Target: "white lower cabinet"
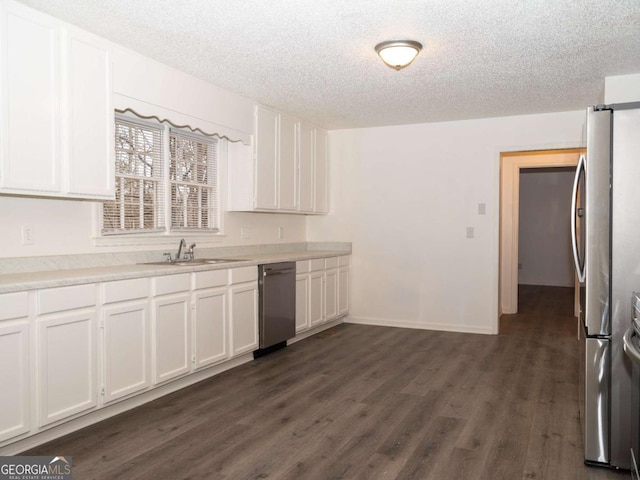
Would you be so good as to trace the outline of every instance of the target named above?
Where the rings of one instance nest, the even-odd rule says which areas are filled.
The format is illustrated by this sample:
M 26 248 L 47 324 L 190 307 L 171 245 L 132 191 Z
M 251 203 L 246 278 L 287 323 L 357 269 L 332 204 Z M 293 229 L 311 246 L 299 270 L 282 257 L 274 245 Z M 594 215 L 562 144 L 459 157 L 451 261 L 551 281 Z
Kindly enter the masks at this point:
M 153 350 L 154 384 L 158 384 L 189 373 L 191 366 L 191 327 L 190 318 L 191 304 L 189 292 L 154 299 L 153 328 Z
M 152 303 L 152 333 L 153 383 L 158 384 L 188 374 L 191 368 L 191 297 L 190 293 L 191 283 L 191 277 L 189 273 L 174 275 L 169 275 L 153 278 L 152 287 L 154 297 Z
M 231 356 L 235 356 L 253 351 L 258 348 L 258 296 L 257 267 L 243 267 L 230 270 L 230 280 L 231 286 L 229 292 L 230 299 L 231 339 Z
M 0 381 L 4 394 L 0 396 L 0 445 L 4 446 L 102 407 L 149 391 L 159 385 L 256 350 L 259 346 L 258 311 L 258 268 L 250 266 L 54 288 L 25 292 L 0 294 Z M 349 256 L 297 262 L 296 291 L 296 333 L 302 332 L 347 313 L 349 305 Z M 100 392 L 103 400 L 98 402 Z
M 230 292 L 231 338 L 231 342 L 232 348 L 231 355 L 236 356 L 241 354 L 250 352 L 258 348 L 258 324 L 257 283 L 246 285 L 236 285 L 231 287 Z
M 102 297 L 104 306 L 101 313 L 102 347 L 102 369 L 103 381 L 101 390 L 106 404 L 146 390 L 151 386 L 151 321 L 149 302 L 149 279 L 145 278 L 132 279 L 102 283 Z
M 97 361 L 96 336 L 96 284 L 81 285 L 39 290 L 37 294 L 37 316 L 36 320 L 37 336 L 36 348 L 37 358 L 37 394 L 38 426 L 43 427 L 53 423 L 93 409 L 97 406 L 97 389 L 98 381 L 96 365 Z
M 317 272 L 313 272 L 309 274 L 309 322 L 311 327 L 316 326 L 324 322 L 324 271 Z
M 209 289 L 198 291 L 194 294 L 194 368 L 200 368 L 217 363 L 224 360 L 228 357 L 227 336 L 227 287 Z
M 300 333 L 308 329 L 336 319 L 347 314 L 349 310 L 350 272 L 350 255 L 339 257 L 333 257 L 301 261 L 296 264 L 297 273 L 296 280 L 296 332 Z
M 97 404 L 96 354 L 95 341 L 96 319 L 95 309 L 81 313 L 66 313 L 38 319 L 38 386 L 39 426 L 44 426 L 82 412 L 95 408 Z
M 29 372 L 30 368 L 29 355 L 29 331 L 27 292 L 9 294 L 0 295 L 0 383 L 4 393 L 0 396 L 0 442 L 7 440 L 28 432 L 31 426 L 29 409 L 30 403 Z
M 349 312 L 350 304 L 350 256 L 343 256 L 339 258 L 338 281 L 338 288 L 337 292 L 338 296 L 338 315 L 345 315 Z
M 310 296 L 309 261 L 296 261 L 296 319 L 295 323 L 296 327 L 296 333 L 302 332 L 310 328 Z
M 193 326 L 194 330 L 193 343 L 193 368 L 198 369 L 219 363 L 229 357 L 228 324 L 228 295 L 229 271 L 225 269 L 193 273 Z
M 143 301 L 134 302 L 121 306 L 109 306 L 104 309 L 103 316 L 104 401 L 108 403 L 147 389 L 150 385 L 150 343 L 149 310 L 148 299 Z
M 324 321 L 330 321 L 338 317 L 338 270 L 335 268 L 326 269 L 324 278 L 325 284 L 324 309 Z

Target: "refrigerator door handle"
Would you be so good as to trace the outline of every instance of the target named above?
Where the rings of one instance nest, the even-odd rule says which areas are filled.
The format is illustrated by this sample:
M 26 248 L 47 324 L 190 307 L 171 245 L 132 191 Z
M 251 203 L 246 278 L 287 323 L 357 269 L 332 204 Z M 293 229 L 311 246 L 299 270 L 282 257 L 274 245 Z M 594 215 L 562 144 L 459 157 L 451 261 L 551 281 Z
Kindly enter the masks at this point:
M 574 180 L 573 187 L 571 209 L 571 231 L 573 255 L 575 268 L 578 278 L 581 283 L 585 281 L 585 269 L 581 267 L 578 249 L 578 241 L 576 227 L 578 211 L 577 208 L 577 198 L 580 175 L 585 168 L 585 157 L 583 153 L 579 159 Z
M 632 342 L 631 338 L 634 334 L 634 330 L 632 326 L 632 328 L 627 329 L 623 337 L 623 348 L 628 357 L 636 364 L 640 364 L 640 353 Z

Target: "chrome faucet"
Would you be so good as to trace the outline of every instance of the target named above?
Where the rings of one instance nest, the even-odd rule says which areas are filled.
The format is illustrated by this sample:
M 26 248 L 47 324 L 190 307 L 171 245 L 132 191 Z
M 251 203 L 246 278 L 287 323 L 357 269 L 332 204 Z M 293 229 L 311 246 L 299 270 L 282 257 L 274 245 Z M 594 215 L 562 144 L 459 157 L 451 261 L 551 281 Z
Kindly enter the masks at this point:
M 176 258 L 176 261 L 180 261 L 181 259 L 181 255 L 183 247 L 186 245 L 185 239 L 183 237 L 180 242 L 179 247 Z
M 186 254 L 184 255 L 189 257 L 189 260 L 194 260 L 194 248 L 196 247 L 196 243 L 194 243 L 189 246 Z

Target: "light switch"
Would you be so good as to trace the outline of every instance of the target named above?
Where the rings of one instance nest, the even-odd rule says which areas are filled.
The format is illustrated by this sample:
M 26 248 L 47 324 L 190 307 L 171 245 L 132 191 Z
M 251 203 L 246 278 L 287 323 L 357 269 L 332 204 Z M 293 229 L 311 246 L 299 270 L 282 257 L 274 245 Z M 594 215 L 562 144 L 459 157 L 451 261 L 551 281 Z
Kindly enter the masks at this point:
M 23 225 L 22 228 L 22 245 L 34 245 L 35 243 L 35 234 L 33 226 L 29 225 Z
M 472 227 L 467 227 L 466 230 L 466 237 L 469 238 L 474 238 L 474 228 Z
M 479 203 L 478 206 L 478 214 L 481 215 L 485 215 L 486 213 L 486 203 Z

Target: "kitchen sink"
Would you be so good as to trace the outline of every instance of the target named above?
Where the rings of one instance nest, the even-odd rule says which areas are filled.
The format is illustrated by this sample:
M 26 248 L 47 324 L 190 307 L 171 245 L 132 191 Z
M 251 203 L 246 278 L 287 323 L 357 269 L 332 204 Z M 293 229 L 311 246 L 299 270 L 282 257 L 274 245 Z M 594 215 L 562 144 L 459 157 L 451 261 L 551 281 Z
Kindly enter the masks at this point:
M 223 259 L 205 258 L 203 259 L 184 260 L 176 261 L 170 261 L 148 262 L 142 264 L 147 265 L 151 265 L 174 266 L 194 266 L 210 264 L 216 264 L 247 261 L 243 259 Z

